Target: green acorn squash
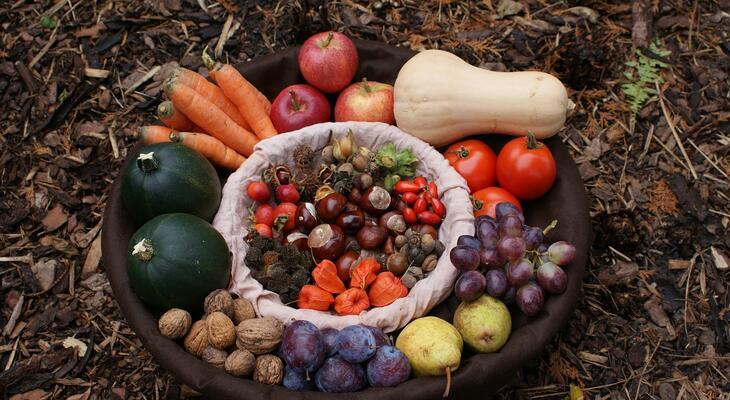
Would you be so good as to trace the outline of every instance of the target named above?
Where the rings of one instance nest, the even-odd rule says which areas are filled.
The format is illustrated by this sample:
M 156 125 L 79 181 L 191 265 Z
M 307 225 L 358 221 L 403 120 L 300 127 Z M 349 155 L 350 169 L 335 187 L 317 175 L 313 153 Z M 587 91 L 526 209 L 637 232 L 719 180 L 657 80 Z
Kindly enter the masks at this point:
M 130 160 L 122 171 L 122 199 L 130 216 L 139 225 L 158 215 L 179 212 L 193 214 L 210 222 L 219 208 L 221 197 L 221 184 L 215 169 L 208 160 L 197 152 L 179 143 L 158 143 L 139 148 L 130 155 Z
M 200 218 L 189 214 L 173 213 L 158 216 L 149 221 L 133 234 L 128 246 L 127 267 L 130 286 L 146 306 L 153 312 L 162 312 L 172 308 L 180 308 L 188 311 L 195 315 L 201 312 L 205 297 L 214 290 L 227 287 L 231 270 L 231 258 L 228 246 L 221 234 L 207 222 Z

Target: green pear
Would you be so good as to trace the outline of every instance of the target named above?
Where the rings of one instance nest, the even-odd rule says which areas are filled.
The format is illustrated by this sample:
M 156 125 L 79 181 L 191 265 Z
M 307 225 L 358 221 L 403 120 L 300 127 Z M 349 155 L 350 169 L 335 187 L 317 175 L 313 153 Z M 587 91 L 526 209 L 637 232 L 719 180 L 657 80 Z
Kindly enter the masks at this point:
M 509 311 L 502 302 L 488 295 L 484 295 L 473 302 L 461 302 L 454 314 L 454 325 L 463 338 L 464 342 L 472 349 L 478 352 L 486 353 L 498 351 L 506 342 L 511 332 L 512 321 Z
M 415 376 L 429 376 L 449 374 L 459 367 L 463 345 L 462 337 L 453 325 L 437 317 L 430 316 L 417 319 L 408 324 L 402 331 L 396 341 L 396 347 L 408 357 Z

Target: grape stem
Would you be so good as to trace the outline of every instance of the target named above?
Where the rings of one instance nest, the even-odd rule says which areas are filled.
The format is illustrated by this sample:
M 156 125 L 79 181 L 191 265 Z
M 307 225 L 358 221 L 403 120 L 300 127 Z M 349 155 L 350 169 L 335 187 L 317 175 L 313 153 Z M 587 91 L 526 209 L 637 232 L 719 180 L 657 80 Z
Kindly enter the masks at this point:
M 547 226 L 543 229 L 543 235 L 546 235 L 557 226 L 558 221 L 556 218 L 555 220 L 551 220 L 553 221 Z

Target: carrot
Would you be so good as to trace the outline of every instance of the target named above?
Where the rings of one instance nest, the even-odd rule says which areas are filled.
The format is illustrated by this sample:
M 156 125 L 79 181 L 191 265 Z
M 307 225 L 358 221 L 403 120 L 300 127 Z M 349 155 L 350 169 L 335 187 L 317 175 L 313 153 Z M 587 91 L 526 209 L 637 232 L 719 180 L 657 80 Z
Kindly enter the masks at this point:
M 182 67 L 176 69 L 172 76 L 171 81 L 175 81 L 190 87 L 219 108 L 230 118 L 240 126 L 250 131 L 250 127 L 237 108 L 223 93 L 221 89 L 198 73 Z
M 258 90 L 243 77 L 238 70 L 228 64 L 224 64 L 214 73 L 214 78 L 224 93 L 236 106 L 257 136 L 261 139 L 269 138 L 274 136 L 278 133 L 274 127 L 268 114 L 259 101 L 257 94 Z
M 197 151 L 207 158 L 215 165 L 232 170 L 237 170 L 246 159 L 246 158 L 214 137 L 202 133 L 178 132 L 170 135 L 171 140 L 182 144 Z
M 207 52 L 207 47 L 203 50 L 202 59 L 203 63 L 209 71 L 209 75 L 213 80 L 217 82 L 216 76 L 216 71 L 220 68 L 221 64 L 214 61 Z M 258 100 L 264 109 L 267 115 L 269 115 L 271 108 L 271 102 L 256 88 L 255 93 Z
M 253 152 L 253 148 L 258 141 L 255 135 L 237 124 L 221 110 L 203 96 L 188 86 L 173 81 L 166 83 L 166 92 L 177 108 L 202 129 L 242 155 L 248 156 Z
M 150 144 L 164 142 L 170 142 L 170 135 L 178 131 L 167 126 L 153 125 L 139 127 L 138 135 L 141 140 L 144 144 Z
M 171 101 L 164 101 L 159 104 L 157 110 L 157 117 L 168 127 L 181 131 L 187 131 L 198 132 L 201 130 L 182 113 L 176 109 Z

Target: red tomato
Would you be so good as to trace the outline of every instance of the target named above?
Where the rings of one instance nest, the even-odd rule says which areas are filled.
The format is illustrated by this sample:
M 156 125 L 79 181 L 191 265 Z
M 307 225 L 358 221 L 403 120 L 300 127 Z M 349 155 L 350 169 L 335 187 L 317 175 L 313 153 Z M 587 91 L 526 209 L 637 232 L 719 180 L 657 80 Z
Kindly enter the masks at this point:
M 247 187 L 247 194 L 249 198 L 260 203 L 264 203 L 268 201 L 271 195 L 268 185 L 264 182 L 259 181 L 255 181 L 250 183 Z
M 499 185 L 522 200 L 532 200 L 543 196 L 552 186 L 556 178 L 556 164 L 549 148 L 536 140 L 531 133 L 528 137 L 521 137 L 512 140 L 505 145 L 500 152 L 497 161 L 496 169 Z
M 477 217 L 481 215 L 488 215 L 496 219 L 495 209 L 497 204 L 503 202 L 509 202 L 513 204 L 521 211 L 523 211 L 518 199 L 510 193 L 504 189 L 499 187 L 489 187 L 480 190 L 472 194 L 472 200 L 474 207 L 474 216 Z
M 273 226 L 274 220 L 275 219 L 274 214 L 274 209 L 271 205 L 267 204 L 262 204 L 257 207 L 254 217 L 254 222 L 257 224 L 262 224 L 266 225 L 270 227 Z
M 496 167 L 497 157 L 491 148 L 486 144 L 479 140 L 471 139 L 452 144 L 445 152 L 444 156 L 458 173 L 464 177 L 472 193 L 484 188 L 496 185 L 496 176 L 495 171 Z
M 277 229 L 287 232 L 295 229 L 296 225 L 296 218 L 295 218 L 297 207 L 295 204 L 287 202 L 278 205 L 274 210 L 274 224 Z
M 279 202 L 284 203 L 284 202 L 297 203 L 299 200 L 300 196 L 295 185 L 291 183 L 287 184 L 281 185 L 276 188 L 276 197 Z

